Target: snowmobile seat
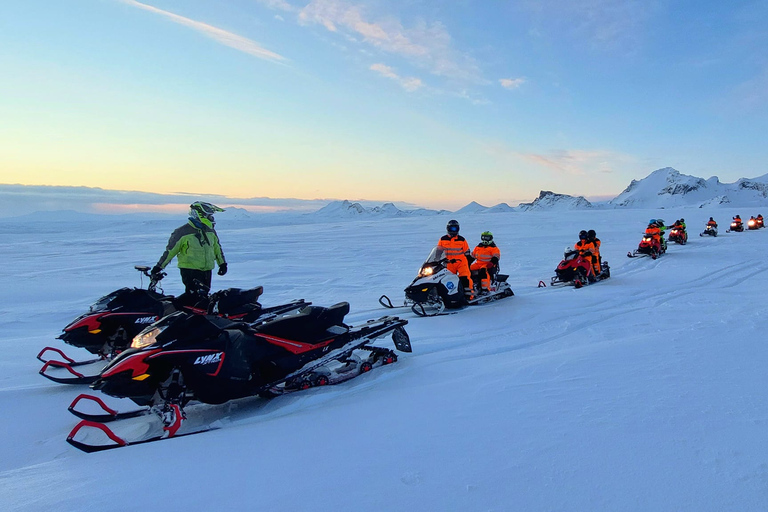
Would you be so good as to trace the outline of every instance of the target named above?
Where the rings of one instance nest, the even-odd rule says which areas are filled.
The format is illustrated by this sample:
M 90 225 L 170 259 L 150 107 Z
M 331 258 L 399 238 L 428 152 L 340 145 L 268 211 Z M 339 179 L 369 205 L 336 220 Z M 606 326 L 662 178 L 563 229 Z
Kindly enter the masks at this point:
M 235 314 L 240 313 L 244 305 L 250 308 L 253 304 L 258 304 L 258 298 L 263 294 L 263 286 L 259 286 L 249 289 L 231 288 L 218 291 L 211 296 L 211 304 L 217 304 L 218 312 L 222 314 Z
M 307 306 L 301 309 L 297 314 L 285 316 L 263 324 L 255 329 L 259 333 L 305 343 L 316 343 L 341 334 L 349 330 L 342 321 L 350 309 L 348 302 L 342 302 L 328 308 L 316 306 Z

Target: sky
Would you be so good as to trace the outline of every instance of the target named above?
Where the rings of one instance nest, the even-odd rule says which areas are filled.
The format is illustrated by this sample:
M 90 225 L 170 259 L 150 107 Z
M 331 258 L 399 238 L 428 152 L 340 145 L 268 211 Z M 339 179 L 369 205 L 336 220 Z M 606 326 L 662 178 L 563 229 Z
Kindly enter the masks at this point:
M 495 2 L 404 0 L 73 0 L 65 2 L 29 0 L 3 5 L 0 20 L 0 184 L 80 186 L 160 193 L 211 194 L 237 198 L 358 199 L 401 201 L 433 208 L 458 208 L 473 200 L 489 205 L 533 200 L 541 189 L 594 198 L 612 198 L 634 180 L 666 165 L 703 178 L 715 175 L 728 182 L 768 173 L 768 3 L 762 1 L 554 0 Z

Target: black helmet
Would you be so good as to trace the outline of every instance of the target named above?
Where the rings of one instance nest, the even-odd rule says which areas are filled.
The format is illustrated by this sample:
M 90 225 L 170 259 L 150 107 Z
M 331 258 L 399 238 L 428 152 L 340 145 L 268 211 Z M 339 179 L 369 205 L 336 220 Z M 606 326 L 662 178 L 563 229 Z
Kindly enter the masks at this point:
M 596 233 L 594 229 L 590 229 L 587 233 L 588 238 L 593 239 L 596 237 Z
M 579 239 L 582 240 L 587 239 L 588 235 L 587 231 L 585 230 L 581 230 L 579 233 Z
M 449 236 L 454 236 L 458 235 L 460 229 L 459 222 L 455 220 L 451 220 L 447 223 L 446 228 L 446 230 Z
M 686 221 L 684 220 L 686 219 L 682 218 L 681 217 L 680 222 L 684 223 Z
M 709 220 L 712 221 L 714 220 L 713 217 L 710 217 Z

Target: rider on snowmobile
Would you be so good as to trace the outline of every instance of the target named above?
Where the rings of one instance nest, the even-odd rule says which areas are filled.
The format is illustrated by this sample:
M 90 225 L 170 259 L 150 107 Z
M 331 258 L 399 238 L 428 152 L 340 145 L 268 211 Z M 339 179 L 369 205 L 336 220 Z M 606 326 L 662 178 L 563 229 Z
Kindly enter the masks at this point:
M 444 249 L 446 258 L 448 258 L 448 263 L 445 267 L 451 272 L 458 275 L 464 289 L 465 296 L 470 301 L 473 297 L 473 284 L 468 259 L 471 255 L 465 238 L 459 235 L 460 226 L 457 220 L 450 220 L 446 226 L 447 234 L 441 237 L 438 246 Z
M 654 250 L 659 253 L 661 249 L 661 244 L 662 236 L 660 228 L 657 223 L 657 219 L 650 219 L 648 225 L 646 229 L 645 234 L 651 236 L 653 243 Z
M 718 226 L 718 225 L 716 221 L 714 221 L 713 217 L 710 217 L 708 222 L 707 223 L 707 227 L 711 227 L 716 229 Z
M 472 264 L 470 270 L 478 276 L 481 280 L 482 292 L 491 292 L 491 277 L 496 271 L 500 256 L 500 251 L 493 240 L 493 236 L 490 231 L 486 231 L 481 234 L 481 241 L 474 249 L 470 255 L 476 260 Z
M 597 259 L 596 255 L 597 249 L 595 243 L 589 240 L 588 232 L 582 229 L 579 233 L 579 241 L 573 246 L 585 260 L 589 262 L 593 269 L 595 268 L 595 263 Z M 594 275 L 590 277 L 594 278 Z
M 209 203 L 197 201 L 190 205 L 188 223 L 174 230 L 170 237 L 165 251 L 151 272 L 153 276 L 160 276 L 163 269 L 176 257 L 182 280 L 185 287 L 185 297 L 178 297 L 184 302 L 194 303 L 200 295 L 207 295 L 211 286 L 212 271 L 214 264 L 218 264 L 218 275 L 223 276 L 227 271 L 227 264 L 215 229 L 214 213 L 225 210 Z
M 737 216 L 733 217 L 733 221 L 736 225 L 736 227 L 737 229 L 743 225 L 742 220 L 739 215 L 735 215 Z

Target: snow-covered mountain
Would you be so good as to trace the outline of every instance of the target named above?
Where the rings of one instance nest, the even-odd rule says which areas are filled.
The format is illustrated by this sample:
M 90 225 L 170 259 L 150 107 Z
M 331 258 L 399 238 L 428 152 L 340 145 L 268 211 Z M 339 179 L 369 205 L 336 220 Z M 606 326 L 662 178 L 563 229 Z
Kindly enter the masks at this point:
M 515 211 L 515 209 L 506 203 L 500 203 L 491 207 L 487 207 L 476 202 L 473 201 L 453 213 L 458 214 L 466 214 L 489 213 L 502 213 Z
M 573 196 L 546 191 L 542 190 L 537 198 L 531 203 L 520 203 L 517 208 L 519 211 L 552 210 L 577 210 L 593 208 L 592 204 L 582 196 Z
M 410 210 L 402 210 L 398 208 L 392 203 L 386 203 L 380 206 L 366 207 L 357 202 L 351 202 L 347 200 L 341 201 L 334 201 L 310 215 L 321 218 L 352 218 L 375 217 L 387 217 L 385 218 L 398 217 L 436 215 L 450 213 L 445 210 L 433 210 L 421 208 Z
M 768 174 L 752 179 L 743 178 L 732 184 L 721 183 L 717 177 L 706 179 L 683 174 L 673 168 L 667 167 L 655 171 L 642 180 L 632 180 L 629 186 L 615 198 L 608 202 L 608 206 L 638 208 L 666 208 L 682 206 L 690 206 L 699 207 L 725 205 L 748 206 L 768 205 Z

